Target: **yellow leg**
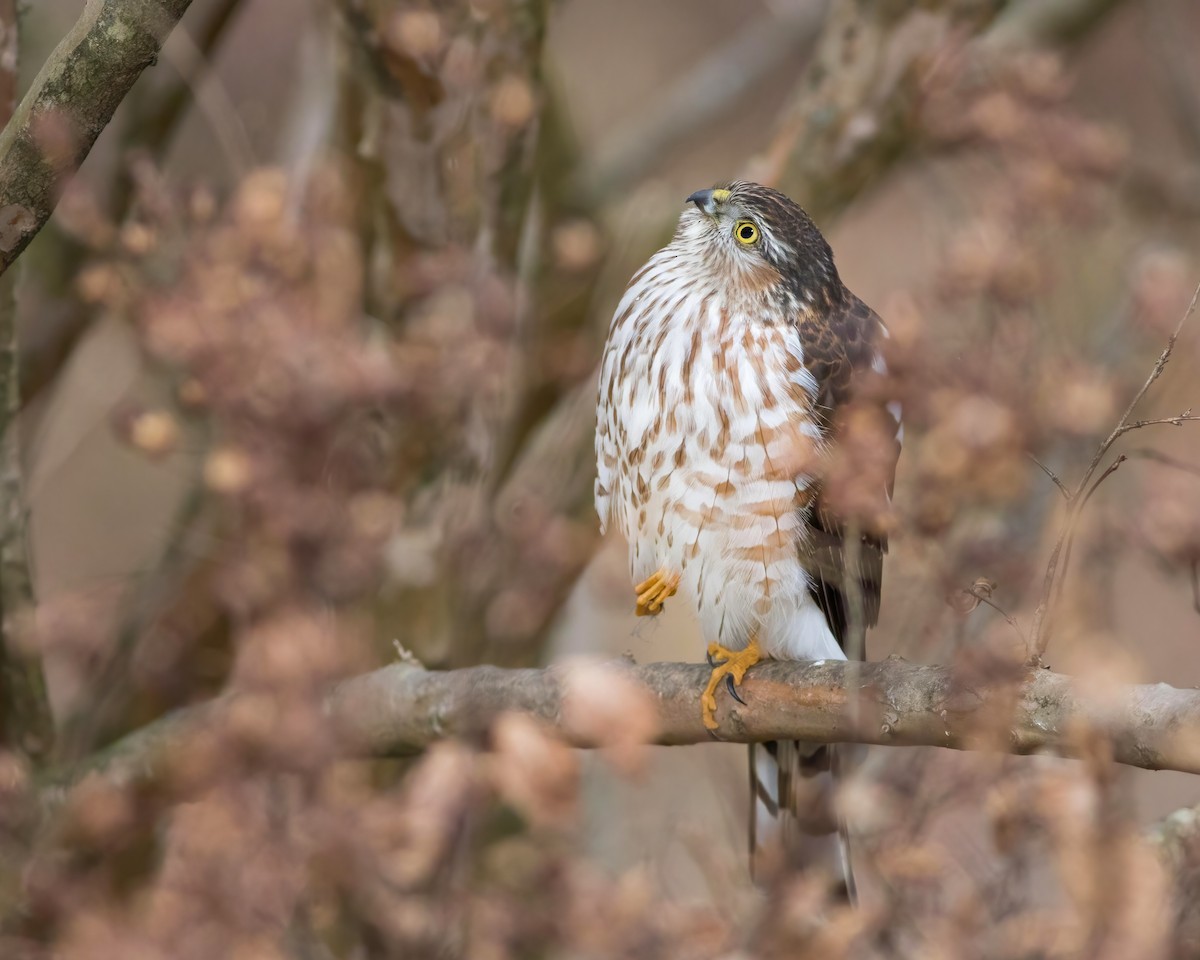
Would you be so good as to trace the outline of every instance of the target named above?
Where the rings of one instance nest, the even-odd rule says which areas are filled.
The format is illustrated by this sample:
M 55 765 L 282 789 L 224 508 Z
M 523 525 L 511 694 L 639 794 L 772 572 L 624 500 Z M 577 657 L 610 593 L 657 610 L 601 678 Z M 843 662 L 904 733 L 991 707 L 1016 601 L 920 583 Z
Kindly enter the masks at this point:
M 705 727 L 711 731 L 717 729 L 718 725 L 715 714 L 717 704 L 715 694 L 717 687 L 727 677 L 731 678 L 734 685 L 740 685 L 748 669 L 764 658 L 756 638 L 752 638 L 744 650 L 732 651 L 711 642 L 708 647 L 709 660 L 716 662 L 707 685 L 701 699 L 702 717 Z
M 637 598 L 635 611 L 637 616 L 657 615 L 661 610 L 665 600 L 675 594 L 680 580 L 680 573 L 668 573 L 665 569 L 661 569 L 650 577 L 635 587 Z

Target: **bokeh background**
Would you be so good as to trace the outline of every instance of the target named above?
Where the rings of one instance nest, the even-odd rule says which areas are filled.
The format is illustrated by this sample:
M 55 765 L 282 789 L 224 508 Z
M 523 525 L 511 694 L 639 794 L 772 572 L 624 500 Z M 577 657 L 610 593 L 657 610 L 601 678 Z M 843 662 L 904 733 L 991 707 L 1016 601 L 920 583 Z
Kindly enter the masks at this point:
M 964 4 L 958 21 L 939 3 L 897 19 L 888 55 L 902 71 L 910 43 L 924 51 L 897 116 L 869 96 L 841 127 L 841 150 L 851 154 L 894 123 L 903 131 L 851 178 L 804 177 L 804 139 L 789 129 L 829 11 L 815 0 L 561 0 L 550 5 L 538 68 L 509 71 L 528 85 L 489 93 L 493 111 L 542 111 L 539 203 L 547 250 L 534 273 L 577 281 L 540 287 L 531 310 L 554 314 L 545 343 L 513 369 L 530 384 L 508 434 L 526 444 L 588 376 L 626 277 L 668 237 L 685 195 L 724 179 L 780 173 L 830 238 L 845 283 L 899 329 L 913 377 L 899 390 L 915 411 L 896 481 L 897 526 L 886 568 L 882 620 L 868 639 L 869 655 L 935 662 L 1013 644 L 1011 627 L 987 605 L 964 611 L 961 591 L 986 578 L 994 602 L 1028 628 L 1063 511 L 1053 484 L 1024 454 L 1033 453 L 1071 485 L 1152 367 L 1200 276 L 1200 6 L 1187 0 L 1099 2 L 1067 32 L 1042 29 L 1045 42 L 986 51 L 976 20 L 1017 18 L 1020 4 Z M 386 280 L 402 245 L 377 243 L 387 204 L 420 222 L 421 163 L 403 155 L 401 124 L 346 77 L 380 68 L 362 63 L 335 4 L 286 0 L 198 0 L 96 146 L 57 216 L 24 257 L 19 296 L 25 402 L 20 422 L 36 597 L 49 633 L 71 616 L 107 626 L 83 658 L 71 643 L 44 651 L 55 714 L 77 711 L 134 606 L 188 593 L 228 531 L 194 522 L 197 483 L 214 450 L 204 419 L 177 416 L 179 383 L 147 349 L 129 314 L 80 288 L 81 272 L 110 254 L 90 237 L 95 221 L 137 218 L 155 190 L 209 198 L 218 209 L 254 169 L 281 168 L 294 184 L 321 174 L 331 152 L 351 159 L 337 170 L 366 243 L 362 309 L 374 337 L 455 320 L 455 298 L 409 298 L 419 281 Z M 698 631 L 679 602 L 651 622 L 635 620 L 622 542 L 593 540 L 585 493 L 531 520 L 567 552 L 548 607 L 528 614 L 527 583 L 497 587 L 469 618 L 447 627 L 439 603 L 412 596 L 462 568 L 442 553 L 441 512 L 409 477 L 396 482 L 407 520 L 387 544 L 384 571 L 363 593 L 372 619 L 369 663 L 384 662 L 395 638 L 431 665 L 550 663 L 574 657 L 630 655 L 639 661 L 700 659 Z M 1199 621 L 1190 576 L 1200 478 L 1153 460 L 1131 460 L 1103 484 L 1085 513 L 1046 662 L 1095 682 L 1200 684 Z M 745 748 L 718 745 L 655 749 L 640 778 L 625 779 L 599 760 L 585 760 L 583 846 L 615 876 L 639 866 L 661 890 L 686 899 L 726 902 L 730 886 L 745 890 Z M 503 4 L 380 3 L 343 4 L 366 23 L 369 43 L 431 50 L 448 71 L 458 7 L 472 7 L 474 39 L 482 49 Z M 372 421 L 369 441 L 401 460 L 420 455 L 446 476 L 471 473 L 453 454 L 490 426 L 474 400 L 455 398 L 432 416 L 439 441 L 410 441 L 393 408 Z M 1062 765 L 1044 758 L 984 759 L 929 751 L 877 749 L 862 766 L 885 782 L 904 767 L 927 779 L 1013 779 Z M 1125 816 L 1144 826 L 1198 799 L 1193 776 L 1122 769 L 1113 776 Z M 522 339 L 525 320 L 488 329 L 478 309 L 426 338 L 463 365 L 437 360 L 446 384 L 476 375 L 500 354 L 464 359 L 488 337 Z M 932 829 L 944 853 L 966 872 L 990 870 L 988 828 L 967 790 Z M 1195 331 L 1190 332 L 1139 410 L 1138 417 L 1171 417 L 1200 401 Z M 41 0 L 29 11 L 20 55 L 29 76 L 79 16 L 79 2 Z M 1200 465 L 1200 431 L 1188 424 L 1146 427 L 1122 442 Z M 168 411 L 179 432 L 170 449 L 149 457 L 125 427 L 147 412 Z M 208 679 L 184 694 L 221 686 L 228 668 L 228 638 L 176 662 Z M 551 482 L 589 472 L 588 447 L 549 436 L 564 461 Z M 159 695 L 112 723 L 119 731 L 171 704 Z M 503 441 L 479 461 L 516 457 Z M 444 264 L 429 275 L 460 276 Z

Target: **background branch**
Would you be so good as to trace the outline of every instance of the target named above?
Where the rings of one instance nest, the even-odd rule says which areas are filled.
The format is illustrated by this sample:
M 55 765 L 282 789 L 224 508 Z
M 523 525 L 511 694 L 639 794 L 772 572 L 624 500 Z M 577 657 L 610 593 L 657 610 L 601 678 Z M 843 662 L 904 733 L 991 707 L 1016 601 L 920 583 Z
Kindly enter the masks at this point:
M 78 168 L 142 71 L 154 63 L 168 34 L 191 4 L 189 0 L 89 0 L 78 22 L 47 61 L 0 138 L 0 273 L 6 271 L 49 219 L 57 203 L 64 181 Z
M 1068 512 L 1047 564 L 1041 599 L 1034 613 L 1032 633 L 1033 646 L 1031 662 L 1039 665 L 1048 645 L 1055 597 L 1061 592 L 1061 584 L 1075 531 L 1082 512 L 1097 487 L 1119 467 L 1124 457 L 1113 462 L 1093 484 L 1092 479 L 1104 457 L 1122 435 L 1132 430 L 1155 424 L 1168 423 L 1176 426 L 1193 419 L 1189 409 L 1177 417 L 1131 422 L 1130 418 L 1151 387 L 1160 377 L 1171 357 L 1182 330 L 1195 311 L 1200 297 L 1200 284 L 1193 293 L 1190 301 L 1147 378 L 1129 403 L 1117 424 L 1098 448 L 1075 488 L 1068 495 Z
M 49 751 L 53 738 L 53 721 L 39 652 L 22 645 L 18 633 L 18 619 L 31 608 L 32 591 L 27 548 L 26 508 L 22 489 L 20 447 L 15 426 L 20 405 L 15 286 L 15 273 L 0 277 L 0 748 L 11 748 L 31 759 L 40 759 Z M 0 121 L 8 122 L 13 114 L 18 88 L 19 12 L 14 0 L 0 0 Z
M 995 4 L 964 2 L 909 4 L 835 0 L 808 68 L 782 118 L 779 133 L 751 176 L 774 185 L 798 199 L 819 224 L 837 212 L 897 161 L 923 144 L 920 109 L 924 85 L 951 37 L 974 37 L 980 56 L 1003 55 L 1017 48 L 1077 39 L 1119 4 L 1121 0 L 1034 0 L 1010 4 L 992 20 Z
M 619 131 L 580 178 L 590 194 L 607 201 L 647 176 L 678 143 L 710 126 L 786 59 L 803 60 L 823 25 L 827 4 L 819 2 L 788 10 L 780 16 L 771 12 L 750 21 L 722 46 L 697 64 L 625 131 Z
M 122 155 L 133 150 L 162 164 L 191 108 L 202 104 L 208 70 L 240 7 L 240 0 L 221 0 L 218 6 L 208 11 L 193 11 L 190 38 L 176 31 L 174 57 L 171 46 L 164 46 L 163 57 L 167 70 L 150 85 L 137 85 L 123 104 L 124 121 L 119 120 Z M 22 405 L 29 405 L 42 389 L 53 385 L 95 316 L 95 308 L 69 295 L 75 280 L 93 251 L 79 238 L 51 221 L 30 255 L 37 262 L 33 270 L 41 287 L 56 292 L 56 308 L 40 319 L 32 337 L 26 337 L 19 356 Z M 115 224 L 127 222 L 135 201 L 134 176 L 121 164 L 99 189 Z M 225 160 L 236 156 L 244 167 L 246 150 L 234 133 L 224 133 L 216 141 L 225 145 L 234 140 L 241 149 L 225 151 Z M 224 124 L 212 122 L 213 109 L 206 110 L 215 134 L 221 134 L 226 126 L 237 126 L 228 117 Z M 196 12 L 206 12 L 209 16 L 197 25 Z

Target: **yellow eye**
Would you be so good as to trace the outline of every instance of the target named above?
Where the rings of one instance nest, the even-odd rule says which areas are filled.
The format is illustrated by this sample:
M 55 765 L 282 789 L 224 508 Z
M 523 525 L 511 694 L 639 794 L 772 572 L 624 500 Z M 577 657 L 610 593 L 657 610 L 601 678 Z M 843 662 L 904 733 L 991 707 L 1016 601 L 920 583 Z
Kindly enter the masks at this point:
M 759 238 L 759 231 L 756 225 L 750 220 L 740 220 L 735 224 L 734 231 L 734 235 L 740 243 L 747 245 L 755 244 Z

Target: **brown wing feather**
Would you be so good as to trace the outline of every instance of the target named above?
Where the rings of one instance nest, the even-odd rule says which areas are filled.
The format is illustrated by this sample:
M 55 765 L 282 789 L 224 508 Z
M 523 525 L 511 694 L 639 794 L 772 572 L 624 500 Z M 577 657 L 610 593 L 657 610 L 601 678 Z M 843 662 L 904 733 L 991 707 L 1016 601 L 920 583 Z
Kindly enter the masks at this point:
M 877 623 L 881 598 L 883 557 L 888 548 L 884 531 L 870 528 L 863 519 L 839 517 L 822 488 L 819 492 L 809 518 L 811 537 L 803 560 L 813 580 L 809 589 L 847 655 L 853 658 L 865 657 L 864 636 L 850 637 L 852 605 L 856 593 L 861 609 L 861 632 Z M 807 368 L 816 381 L 818 410 L 827 433 L 836 447 L 841 425 L 838 414 L 848 406 L 861 379 L 872 372 L 884 333 L 880 318 L 862 301 L 846 290 L 844 299 L 806 317 L 798 325 Z M 887 496 L 891 496 L 898 447 L 897 443 L 886 478 Z M 880 416 L 886 416 L 893 426 L 892 437 L 899 425 L 881 402 L 876 404 Z M 857 549 L 847 538 L 857 533 Z
M 774 791 L 759 778 L 754 746 L 750 751 L 750 778 L 752 789 L 750 832 L 752 870 L 757 841 L 757 811 L 761 803 L 769 817 L 780 819 L 783 848 L 792 866 L 823 863 L 831 876 L 842 876 L 842 893 L 852 903 L 857 898 L 849 857 L 849 834 L 833 813 L 828 796 L 840 758 L 832 746 L 780 740 L 763 746 L 775 763 Z M 831 505 L 821 489 L 809 515 L 809 536 L 801 558 L 811 577 L 810 592 L 849 658 L 865 658 L 865 630 L 877 622 L 881 596 L 883 556 L 888 548 L 883 530 L 869 530 L 859 518 L 844 519 Z M 843 420 L 839 415 L 862 398 L 856 396 L 856 382 L 873 370 L 884 330 L 875 312 L 843 288 L 844 297 L 798 323 L 806 367 L 817 382 L 817 410 L 827 437 L 837 445 Z M 856 594 L 861 607 L 861 627 L 858 637 L 851 637 L 852 599 Z M 898 448 L 896 444 L 883 483 L 890 498 Z M 880 416 L 887 416 L 895 429 L 899 426 L 883 404 L 876 402 Z M 828 842 L 835 831 L 838 835 L 832 847 Z

